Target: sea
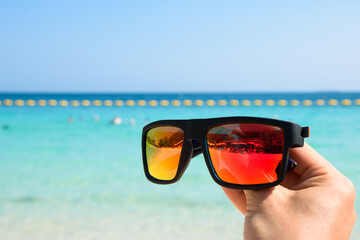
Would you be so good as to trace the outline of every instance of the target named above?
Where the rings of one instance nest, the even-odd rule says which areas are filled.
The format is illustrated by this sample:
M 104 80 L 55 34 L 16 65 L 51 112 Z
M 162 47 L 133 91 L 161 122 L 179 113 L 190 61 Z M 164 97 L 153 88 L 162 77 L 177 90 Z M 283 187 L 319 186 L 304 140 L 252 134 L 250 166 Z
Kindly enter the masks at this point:
M 163 239 L 242 239 L 244 216 L 235 208 L 209 174 L 202 155 L 193 158 L 181 180 L 171 185 L 156 185 L 147 180 L 143 171 L 140 140 L 143 126 L 152 121 L 163 119 L 181 119 L 238 116 L 252 116 L 274 118 L 293 122 L 310 127 L 310 136 L 306 141 L 352 181 L 359 197 L 360 189 L 360 106 L 360 93 L 316 92 L 312 93 L 190 93 L 152 94 L 143 93 L 119 94 L 46 94 L 0 93 L 0 240 L 52 240 Z M 63 102 L 79 101 L 79 106 L 52 104 L 37 105 L 39 100 Z M 358 220 L 354 228 L 351 239 L 360 239 L 360 225 Z M 99 100 L 101 104 L 87 106 L 80 105 L 83 100 Z M 357 198 L 355 207 L 359 216 L 360 210 L 360 200 Z M 112 103 L 120 100 L 122 104 L 102 104 L 106 100 Z M 162 99 L 170 102 L 168 106 L 159 104 Z M 27 106 L 28 100 L 34 100 L 34 106 Z M 180 104 L 172 105 L 173 100 L 179 100 Z M 279 100 L 285 100 L 286 104 L 278 105 Z M 239 104 L 229 104 L 232 100 L 237 100 Z M 195 100 L 201 100 L 202 104 L 195 105 Z M 262 104 L 254 104 L 255 100 L 261 100 Z M 130 99 L 136 104 L 126 104 Z M 245 99 L 251 104 L 242 104 Z M 214 104 L 206 104 L 212 99 Z M 322 104 L 316 104 L 318 100 L 322 100 Z M 140 99 L 144 104 L 138 105 Z

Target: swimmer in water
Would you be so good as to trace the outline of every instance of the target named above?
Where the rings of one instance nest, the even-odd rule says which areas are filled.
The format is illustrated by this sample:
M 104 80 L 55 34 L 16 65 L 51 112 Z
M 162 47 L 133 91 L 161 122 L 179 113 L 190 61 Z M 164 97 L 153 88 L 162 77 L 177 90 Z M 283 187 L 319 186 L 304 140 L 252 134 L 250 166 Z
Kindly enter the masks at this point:
M 118 116 L 116 116 L 111 122 L 111 124 L 116 125 L 120 125 L 122 123 L 122 119 Z
M 131 126 L 132 126 L 136 124 L 136 120 L 133 118 L 131 118 L 129 122 Z
M 94 118 L 94 122 L 99 122 L 100 121 L 100 117 L 97 115 L 95 115 Z

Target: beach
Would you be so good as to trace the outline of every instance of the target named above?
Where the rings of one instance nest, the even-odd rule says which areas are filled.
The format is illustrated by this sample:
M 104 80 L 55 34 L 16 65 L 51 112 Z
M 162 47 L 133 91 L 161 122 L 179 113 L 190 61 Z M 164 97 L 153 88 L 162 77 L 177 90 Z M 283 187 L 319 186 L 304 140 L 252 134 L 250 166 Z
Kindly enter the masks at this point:
M 188 168 L 180 181 L 170 185 L 158 185 L 148 182 L 143 171 L 140 140 L 142 128 L 146 123 L 162 119 L 177 119 L 231 116 L 253 116 L 274 118 L 294 122 L 304 126 L 310 126 L 310 137 L 305 140 L 354 183 L 358 196 L 360 192 L 360 147 L 360 106 L 354 104 L 356 99 L 360 99 L 360 93 L 345 94 L 333 93 L 291 94 L 247 94 L 249 95 L 228 94 L 218 95 L 184 94 L 66 95 L 34 95 L 0 94 L 0 99 L 3 103 L 0 107 L 0 239 L 12 240 L 19 239 L 146 239 L 242 239 L 243 217 L 230 202 L 217 184 L 211 178 L 202 155 L 192 159 Z M 351 240 L 360 239 L 360 225 L 357 221 Z M 4 98 L 13 100 L 13 104 L 9 106 L 4 105 Z M 36 105 L 32 107 L 26 104 L 29 99 L 34 100 Z M 351 99 L 351 105 L 341 104 L 343 99 Z M 359 214 L 360 202 L 357 198 L 355 208 Z M 83 100 L 89 100 L 90 106 L 81 106 Z M 68 101 L 68 106 L 60 106 L 60 100 Z M 327 104 L 321 105 L 315 104 L 320 98 Z M 46 100 L 46 106 L 39 106 L 39 100 Z M 262 105 L 256 106 L 253 101 L 261 99 Z M 15 104 L 16 99 L 22 99 L 25 104 Z M 172 102 L 177 99 L 181 105 L 175 107 Z M 56 106 L 50 106 L 49 99 L 57 102 Z M 161 100 L 168 100 L 168 105 L 160 105 Z M 71 106 L 74 100 L 79 101 L 79 106 Z M 203 102 L 202 106 L 194 104 L 197 99 Z M 216 102 L 213 106 L 207 104 L 208 99 Z M 234 99 L 238 100 L 237 106 L 229 103 Z M 245 106 L 242 100 L 247 100 L 252 104 Z M 123 105 L 116 105 L 115 100 L 121 100 Z M 331 99 L 336 100 L 337 104 L 328 104 Z M 266 104 L 266 100 L 273 100 L 275 104 Z M 286 100 L 286 105 L 279 104 L 279 100 Z M 311 105 L 304 104 L 304 100 L 311 100 Z M 299 104 L 291 104 L 293 100 L 298 100 Z M 111 105 L 107 106 L 105 100 L 111 101 Z M 97 107 L 94 100 L 101 101 Z M 127 105 L 131 99 L 134 104 Z M 122 119 L 114 122 L 115 117 Z M 225 104 L 218 104 L 223 99 Z M 185 104 L 185 100 L 192 101 Z

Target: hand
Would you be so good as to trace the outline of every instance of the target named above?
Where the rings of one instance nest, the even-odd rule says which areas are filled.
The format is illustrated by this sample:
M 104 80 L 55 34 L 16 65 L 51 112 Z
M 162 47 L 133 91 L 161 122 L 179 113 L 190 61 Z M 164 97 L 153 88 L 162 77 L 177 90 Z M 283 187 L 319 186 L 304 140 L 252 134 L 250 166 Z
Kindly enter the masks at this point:
M 262 190 L 243 190 L 223 188 L 224 191 L 233 204 L 245 215 L 244 232 L 244 240 L 290 239 L 293 240 L 299 239 L 304 240 L 320 239 L 333 240 L 338 240 L 349 239 L 353 227 L 356 219 L 356 213 L 354 208 L 355 198 L 355 189 L 352 183 L 317 152 L 305 143 L 303 147 L 290 149 L 290 158 L 297 162 L 298 166 L 291 172 L 288 173 L 284 181 L 281 185 L 275 187 Z

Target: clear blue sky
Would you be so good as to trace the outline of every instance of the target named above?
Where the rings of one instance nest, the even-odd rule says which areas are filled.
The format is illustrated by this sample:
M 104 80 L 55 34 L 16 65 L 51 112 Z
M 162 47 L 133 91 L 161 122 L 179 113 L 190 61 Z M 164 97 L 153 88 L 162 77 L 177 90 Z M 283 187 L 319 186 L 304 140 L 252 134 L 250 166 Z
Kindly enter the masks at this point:
M 192 1 L 138 1 L 134 0 L 122 1 L 41 1 L 0 1 L 0 92 L 197 92 L 217 92 L 328 91 L 360 91 L 360 1 Z

